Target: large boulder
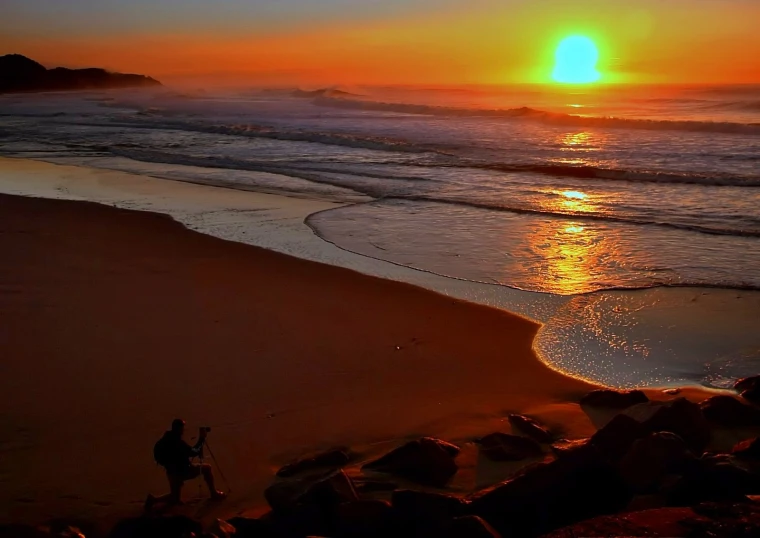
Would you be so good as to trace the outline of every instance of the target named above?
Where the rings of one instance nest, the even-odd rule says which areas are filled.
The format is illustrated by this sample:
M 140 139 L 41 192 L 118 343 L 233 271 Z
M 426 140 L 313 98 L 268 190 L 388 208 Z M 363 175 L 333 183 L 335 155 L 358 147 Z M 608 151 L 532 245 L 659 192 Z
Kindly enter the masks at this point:
M 583 406 L 604 408 L 617 409 L 624 409 L 631 406 L 649 401 L 647 396 L 641 390 L 623 391 L 619 391 L 604 389 L 590 392 L 580 399 L 580 404 Z
M 543 452 L 541 447 L 537 442 L 530 438 L 506 434 L 497 432 L 486 436 L 475 442 L 480 445 L 480 451 L 484 456 L 493 461 L 518 461 L 529 458 L 542 456 Z
M 314 481 L 306 480 L 279 480 L 266 489 L 264 493 L 265 498 L 274 512 L 287 512 L 300 505 L 312 505 L 324 509 L 331 509 L 343 502 L 348 502 L 358 500 L 358 496 L 351 480 L 343 471 L 339 470 L 328 474 Z
M 599 515 L 614 513 L 624 508 L 632 498 L 631 493 L 614 468 L 599 459 L 588 461 L 584 459 L 568 458 L 534 464 L 524 469 L 511 479 L 481 491 L 471 496 L 470 512 L 481 517 L 504 536 L 537 536 L 568 524 Z
M 350 459 L 347 450 L 338 448 L 292 462 L 282 467 L 277 473 L 277 477 L 290 477 L 310 471 L 326 468 L 339 468 L 349 463 Z
M 513 428 L 536 441 L 540 443 L 551 443 L 553 438 L 548 429 L 533 419 L 522 415 L 512 414 L 507 418 Z
M 406 536 L 438 536 L 444 532 L 453 518 L 467 515 L 468 503 L 461 499 L 450 495 L 412 490 L 400 490 L 392 493 L 392 505 L 394 518 L 398 525 L 401 533 Z
M 622 414 L 633 419 L 650 432 L 670 431 L 677 434 L 684 440 L 691 450 L 697 453 L 701 453 L 709 442 L 711 437 L 710 428 L 698 405 L 691 402 L 684 398 L 678 398 L 667 402 L 652 401 L 635 405 L 624 410 Z
M 459 469 L 454 459 L 459 451 L 458 447 L 440 440 L 426 437 L 408 443 L 390 452 L 384 456 L 363 466 L 364 469 L 396 475 L 420 484 L 438 487 L 444 487 Z
M 760 426 L 760 409 L 755 408 L 743 403 L 734 397 L 726 395 L 719 395 L 710 398 L 700 403 L 700 408 L 704 416 L 710 421 L 718 425 L 726 427 L 755 427 Z
M 629 450 L 621 459 L 618 468 L 620 475 L 632 490 L 637 493 L 647 493 L 655 491 L 662 478 L 669 474 L 681 472 L 688 460 L 695 459 L 683 440 L 672 432 L 657 432 L 635 441 Z

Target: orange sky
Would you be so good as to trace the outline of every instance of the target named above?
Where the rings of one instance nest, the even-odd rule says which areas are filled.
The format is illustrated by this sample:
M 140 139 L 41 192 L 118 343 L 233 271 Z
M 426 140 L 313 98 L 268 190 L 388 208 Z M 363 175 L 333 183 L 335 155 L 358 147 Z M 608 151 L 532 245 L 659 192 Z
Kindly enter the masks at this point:
M 86 32 L 56 27 L 54 19 L 47 21 L 50 30 L 32 29 L 11 17 L 0 24 L 0 51 L 22 53 L 49 64 L 73 66 L 102 66 L 116 70 L 150 74 L 170 82 L 216 74 L 224 82 L 344 84 L 357 83 L 383 84 L 396 83 L 443 84 L 537 82 L 549 80 L 553 50 L 560 38 L 570 34 L 584 34 L 596 40 L 601 52 L 600 68 L 606 82 L 720 83 L 729 82 L 760 82 L 760 1 L 750 0 L 569 1 L 563 0 L 504 1 L 474 0 L 463 2 L 451 0 L 444 10 L 433 11 L 427 1 L 423 9 L 359 18 L 325 18 L 312 25 L 292 14 L 297 23 L 257 24 L 248 31 L 238 16 L 227 28 L 223 21 L 210 26 L 134 24 L 128 28 L 98 32 L 96 26 Z

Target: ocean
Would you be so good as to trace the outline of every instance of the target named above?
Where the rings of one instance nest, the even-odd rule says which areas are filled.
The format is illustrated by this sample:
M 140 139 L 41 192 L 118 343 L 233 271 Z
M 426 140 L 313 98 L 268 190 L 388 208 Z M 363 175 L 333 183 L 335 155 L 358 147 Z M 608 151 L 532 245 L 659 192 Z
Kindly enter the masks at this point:
M 627 326 L 644 305 L 664 304 L 655 290 L 682 288 L 685 293 L 714 302 L 724 330 L 710 333 L 710 343 L 731 338 L 737 345 L 712 349 L 687 365 L 663 375 L 651 364 L 638 365 L 630 375 L 613 375 L 617 386 L 669 384 L 677 381 L 718 386 L 760 367 L 760 310 L 755 309 L 760 288 L 760 86 L 592 87 L 345 87 L 313 90 L 295 88 L 216 90 L 169 89 L 0 96 L 0 155 L 142 172 L 144 163 L 153 163 L 151 175 L 168 179 L 342 202 L 344 206 L 308 216 L 307 223 L 319 237 L 349 252 L 454 279 L 567 297 L 576 305 L 575 314 L 547 340 L 559 339 L 582 319 L 591 334 L 603 323 Z M 560 364 L 561 369 L 606 383 L 618 363 L 590 365 L 586 358 Z M 651 358 L 651 345 L 645 353 L 628 341 L 629 352 Z M 668 322 L 648 320 L 667 336 Z M 672 365 L 674 359 L 663 352 L 659 360 Z M 581 314 L 593 302 L 595 315 Z M 726 328 L 741 323 L 739 335 Z M 746 301 L 726 306 L 728 298 Z M 631 315 L 620 321 L 621 308 Z

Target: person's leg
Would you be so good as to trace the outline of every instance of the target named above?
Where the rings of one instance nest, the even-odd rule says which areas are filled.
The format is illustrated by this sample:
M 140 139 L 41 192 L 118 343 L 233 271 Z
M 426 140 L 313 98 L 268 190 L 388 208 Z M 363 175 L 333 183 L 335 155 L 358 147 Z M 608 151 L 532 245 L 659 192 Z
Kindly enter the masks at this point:
M 173 476 L 167 473 L 167 477 L 170 489 L 170 493 L 165 494 L 160 496 L 156 496 L 149 494 L 145 502 L 145 511 L 151 511 L 154 505 L 163 503 L 170 504 L 181 504 L 181 491 L 183 483 L 183 479 L 177 476 Z
M 219 499 L 224 498 L 225 494 L 215 488 L 215 481 L 212 470 L 211 465 L 207 464 L 200 464 L 199 467 L 205 481 L 207 485 L 212 499 Z

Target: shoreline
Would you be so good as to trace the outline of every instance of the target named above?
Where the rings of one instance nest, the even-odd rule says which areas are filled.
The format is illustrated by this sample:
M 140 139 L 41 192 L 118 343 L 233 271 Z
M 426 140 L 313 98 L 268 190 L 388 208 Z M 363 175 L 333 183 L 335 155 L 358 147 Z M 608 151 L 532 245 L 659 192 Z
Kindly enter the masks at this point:
M 595 383 L 620 388 L 640 387 L 663 388 L 686 386 L 728 388 L 733 379 L 755 374 L 760 364 L 760 337 L 751 337 L 757 332 L 751 321 L 760 311 L 760 292 L 684 287 L 598 292 L 576 296 L 561 296 L 451 278 L 358 254 L 321 239 L 308 225 L 309 216 L 354 202 L 337 202 L 310 194 L 260 192 L 249 186 L 241 190 L 204 183 L 202 168 L 141 162 L 123 158 L 90 158 L 76 165 L 67 164 L 71 159 L 48 157 L 46 161 L 0 157 L 0 192 L 43 197 L 93 201 L 122 208 L 166 213 L 190 229 L 224 239 L 248 244 L 390 280 L 413 284 L 451 297 L 510 311 L 543 324 L 534 347 L 542 362 L 565 375 L 580 376 Z M 269 173 L 248 172 L 235 180 L 254 185 L 267 184 Z
M 293 406 L 291 401 L 278 406 L 258 403 L 257 412 L 244 413 L 241 408 L 250 407 L 251 387 L 237 387 L 233 391 L 235 395 L 214 403 L 214 397 L 195 398 L 189 392 L 202 391 L 209 382 L 221 394 L 230 388 L 226 385 L 240 383 L 240 372 L 229 366 L 221 369 L 218 364 L 210 365 L 207 357 L 198 357 L 193 361 L 194 369 L 184 382 L 195 386 L 178 391 L 173 395 L 184 403 L 178 407 L 159 402 L 157 397 L 165 387 L 155 385 L 155 365 L 142 365 L 142 381 L 151 380 L 153 389 L 138 391 L 140 402 L 132 402 L 133 409 L 116 420 L 119 426 L 110 425 L 110 415 L 97 417 L 94 424 L 87 418 L 88 405 L 80 401 L 77 413 L 66 414 L 65 409 L 73 404 L 70 400 L 85 397 L 78 392 L 86 388 L 66 384 L 67 359 L 88 353 L 87 347 L 93 344 L 87 336 L 90 332 L 77 324 L 70 314 L 59 319 L 58 331 L 71 324 L 80 331 L 80 338 L 71 340 L 70 347 L 36 354 L 28 350 L 31 359 L 45 357 L 45 367 L 52 367 L 56 375 L 38 367 L 31 367 L 26 376 L 15 376 L 32 384 L 22 387 L 11 382 L 5 389 L 21 397 L 28 388 L 39 392 L 39 379 L 47 379 L 46 389 L 56 389 L 56 402 L 64 402 L 58 409 L 50 410 L 43 406 L 36 409 L 44 416 L 50 412 L 58 413 L 53 422 L 49 416 L 41 422 L 11 419 L 10 409 L 3 409 L 0 416 L 5 416 L 11 435 L 2 442 L 3 450 L 13 452 L 17 462 L 21 459 L 36 478 L 14 475 L 11 469 L 0 469 L 4 482 L 12 486 L 4 503 L 8 508 L 0 519 L 38 523 L 42 516 L 63 515 L 76 515 L 109 520 L 116 517 L 132 514 L 143 499 L 139 492 L 150 488 L 159 493 L 164 486 L 162 478 L 151 466 L 149 452 L 151 444 L 175 414 L 184 414 L 193 425 L 197 422 L 215 425 L 214 448 L 219 453 L 222 466 L 231 474 L 231 468 L 246 477 L 244 489 L 234 488 L 238 493 L 227 503 L 202 516 L 220 516 L 260 509 L 264 506 L 260 495 L 276 467 L 303 453 L 347 443 L 366 460 L 403 440 L 419 435 L 435 435 L 473 447 L 472 438 L 504 428 L 505 413 L 514 412 L 530 414 L 555 427 L 561 427 L 569 438 L 585 437 L 593 430 L 593 425 L 576 403 L 579 395 L 596 387 L 583 380 L 576 379 L 550 367 L 536 355 L 534 338 L 540 329 L 534 322 L 505 311 L 452 298 L 411 284 L 368 276 L 351 269 L 330 266 L 239 243 L 224 240 L 194 231 L 184 223 L 166 215 L 142 210 L 137 212 L 106 207 L 110 202 L 63 201 L 31 197 L 18 197 L 2 195 L 2 199 L 12 205 L 25 204 L 38 207 L 39 220 L 50 218 L 50 208 L 60 204 L 76 207 L 63 222 L 69 222 L 71 217 L 101 219 L 104 225 L 116 219 L 125 219 L 118 228 L 122 234 L 137 234 L 139 240 L 109 245 L 113 239 L 106 240 L 107 252 L 125 257 L 122 262 L 134 259 L 148 260 L 148 266 L 139 269 L 135 278 L 152 280 L 156 290 L 170 283 L 169 276 L 189 269 L 178 266 L 169 271 L 162 265 L 173 260 L 166 257 L 165 247 L 150 250 L 150 256 L 126 256 L 118 247 L 122 244 L 130 248 L 138 248 L 154 235 L 146 231 L 159 229 L 182 242 L 193 242 L 190 259 L 203 265 L 219 262 L 215 256 L 198 256 L 198 245 L 213 245 L 214 252 L 230 252 L 228 260 L 218 270 L 225 274 L 232 267 L 238 276 L 225 282 L 215 282 L 214 287 L 223 285 L 224 292 L 204 294 L 203 309 L 197 304 L 177 310 L 186 317 L 201 314 L 208 316 L 209 302 L 220 301 L 219 295 L 231 300 L 240 301 L 239 287 L 248 288 L 252 286 L 251 271 L 260 270 L 261 259 L 276 259 L 288 267 L 309 267 L 298 274 L 318 288 L 323 300 L 331 301 L 319 278 L 312 275 L 313 270 L 330 276 L 338 290 L 345 288 L 345 280 L 357 282 L 351 293 L 366 292 L 367 288 L 378 287 L 381 291 L 371 294 L 373 301 L 387 301 L 387 295 L 403 295 L 400 311 L 383 319 L 383 323 L 400 324 L 398 331 L 408 332 L 408 323 L 421 323 L 415 316 L 410 319 L 407 296 L 423 297 L 437 306 L 426 309 L 431 316 L 441 316 L 440 311 L 449 311 L 459 322 L 473 328 L 454 335 L 449 323 L 430 328 L 436 336 L 417 344 L 412 340 L 394 339 L 389 343 L 382 334 L 384 350 L 381 356 L 391 357 L 410 348 L 415 353 L 431 353 L 423 349 L 417 352 L 416 347 L 434 346 L 436 351 L 425 358 L 433 369 L 417 371 L 419 381 L 413 382 L 402 372 L 387 371 L 386 375 L 396 375 L 402 384 L 378 387 L 370 372 L 356 369 L 358 356 L 365 358 L 366 353 L 347 348 L 341 343 L 353 333 L 333 333 L 331 339 L 325 336 L 332 329 L 319 317 L 306 316 L 297 326 L 309 333 L 308 342 L 321 341 L 319 348 L 320 364 L 328 367 L 324 377 L 338 393 L 346 390 L 363 403 L 356 409 L 356 400 L 345 400 L 338 407 L 342 413 L 349 409 L 352 417 L 338 425 L 330 424 L 328 430 L 333 433 L 315 432 L 314 428 L 325 428 L 325 421 L 335 421 L 335 404 L 328 400 L 320 404 L 310 400 L 308 408 Z M 145 313 L 156 316 L 160 311 L 169 315 L 160 318 L 162 323 L 169 323 L 178 334 L 195 335 L 174 318 L 176 308 L 159 310 L 142 305 L 136 310 L 132 308 L 132 317 L 124 318 L 133 329 L 130 334 L 146 325 Z M 468 461 L 451 487 L 452 492 L 466 492 L 494 482 L 496 477 L 482 474 L 475 461 Z M 147 352 L 132 349 L 119 368 L 124 379 L 114 379 L 115 386 L 104 393 L 110 399 L 122 393 L 122 403 L 136 397 L 122 385 L 128 381 L 133 368 L 132 356 L 145 358 Z M 46 265 L 38 268 L 36 284 L 55 285 L 52 295 L 38 295 L 44 304 L 61 292 L 72 293 L 76 290 L 62 290 L 57 283 L 66 281 L 64 273 L 59 274 Z M 101 459 L 96 450 L 116 442 L 119 446 L 120 461 L 140 460 L 118 469 L 119 478 L 108 474 L 109 462 Z M 60 461 L 76 462 L 88 469 L 81 474 L 78 469 L 60 469 L 42 453 L 63 440 L 66 444 L 63 453 L 55 452 Z M 461 362 L 483 346 L 489 350 L 488 369 L 474 368 Z M 497 330 L 484 328 L 484 320 L 489 320 L 486 325 L 507 323 L 511 328 L 509 334 L 522 342 L 516 355 L 511 351 L 511 345 L 504 345 L 503 327 Z M 44 239 L 45 235 L 65 234 L 63 226 L 46 226 L 35 219 L 30 219 L 28 211 L 23 214 L 22 223 L 42 226 L 36 239 Z M 266 372 L 283 381 L 309 364 L 297 360 L 292 368 L 271 368 Z M 334 353 L 325 353 L 324 347 L 337 346 L 350 369 L 330 371 Z M 105 263 L 91 273 L 92 279 L 102 274 L 114 274 L 111 286 L 119 282 L 121 266 Z M 237 358 L 236 367 L 250 368 L 249 349 L 260 350 L 253 346 L 233 347 Z M 273 353 L 282 346 L 288 347 L 305 336 L 299 332 L 295 338 L 278 339 L 267 344 L 268 352 Z M 109 368 L 97 361 L 89 363 L 77 373 L 88 376 Z M 294 316 L 293 309 L 275 300 L 265 311 L 268 315 L 273 309 L 282 309 L 283 320 Z M 107 339 L 88 352 L 94 354 L 93 359 L 111 355 Z M 693 388 L 680 393 L 692 399 L 699 400 L 711 395 L 709 391 Z M 39 402 L 11 399 L 12 405 L 26 412 Z M 87 433 L 105 428 L 101 439 L 88 448 Z M 222 301 L 213 313 L 229 318 L 230 304 Z M 81 296 L 69 296 L 64 303 L 75 310 L 80 307 Z M 262 437 L 258 430 L 269 431 L 270 441 L 265 448 L 256 447 Z M 267 288 L 273 283 L 271 277 L 281 277 L 280 271 L 269 271 L 259 282 L 268 281 Z M 440 375 L 442 364 L 448 364 L 458 375 L 444 368 L 443 372 L 452 377 L 445 384 Z M 220 370 L 226 373 L 223 379 L 208 380 L 209 367 L 212 372 Z M 75 198 L 82 195 L 62 190 L 60 185 L 50 192 Z M 97 170 L 93 188 L 103 189 L 103 173 Z M 33 233 L 20 240 L 25 252 L 36 237 Z M 91 227 L 80 223 L 79 231 L 111 229 L 112 225 Z M 361 383 L 375 383 L 376 396 L 367 393 L 361 387 Z M 237 309 L 243 319 L 249 316 L 252 307 L 247 303 Z M 433 370 L 433 382 L 441 385 L 431 391 L 422 380 L 429 379 Z M 247 331 L 241 325 L 239 330 L 225 333 L 228 337 L 238 338 Z M 176 365 L 177 357 L 167 357 L 165 348 L 158 358 Z M 37 245 L 46 257 L 55 243 Z M 401 415 L 388 417 L 389 405 L 398 407 Z M 69 234 L 66 241 L 69 246 L 84 238 Z M 199 341 L 183 353 L 198 354 Z M 326 388 L 321 386 L 306 392 L 306 396 L 315 397 L 314 391 L 321 392 Z M 319 426 L 309 425 L 306 431 L 295 432 L 289 429 L 315 423 Z M 313 375 L 300 372 L 304 383 L 311 383 Z M 247 267 L 239 260 L 250 257 L 257 260 Z M 89 256 L 82 258 L 80 253 L 75 265 L 88 263 Z M 36 340 L 26 338 L 22 344 L 44 345 Z M 210 399 L 215 409 L 211 414 L 207 414 L 206 405 Z M 23 299 L 24 290 L 12 289 L 11 298 L 16 294 Z M 17 276 L 25 265 L 23 261 L 13 270 Z M 43 334 L 47 324 L 37 325 L 37 334 Z M 270 379 L 261 390 L 271 390 L 274 386 Z M 354 376 L 353 383 L 346 384 L 346 372 Z M 30 336 L 29 332 L 9 331 L 13 335 Z M 287 397 L 303 398 L 302 389 Z M 271 204 L 272 200 L 264 194 L 256 197 Z M 142 185 L 143 194 L 154 195 L 146 185 Z M 122 294 L 121 301 L 134 300 L 130 294 Z M 239 420 L 228 420 L 230 412 L 237 413 Z M 219 349 L 204 348 L 210 357 Z M 95 415 L 106 413 L 108 406 L 102 406 Z M 53 360 L 55 353 L 62 353 L 60 363 Z M 82 278 L 81 272 L 75 271 L 69 277 Z M 88 281 L 88 286 L 78 291 L 88 293 L 92 285 Z M 4 210 L 0 219 L 7 219 L 10 212 Z M 459 385 L 464 382 L 471 388 L 463 391 Z M 260 451 L 258 458 L 252 457 L 251 450 Z M 182 294 L 175 294 L 173 300 L 183 300 Z M 71 253 L 62 246 L 62 257 Z M 26 314 L 35 316 L 35 309 L 28 309 Z M 316 320 L 320 325 L 320 331 L 312 327 Z M 353 346 L 366 346 L 367 342 L 363 340 Z M 647 391 L 663 398 L 658 390 Z M 293 354 L 284 352 L 288 360 L 292 360 Z M 122 335 L 116 341 L 125 346 Z M 15 368 L 28 368 L 17 364 L 9 364 Z M 88 483 L 87 476 L 94 479 L 94 484 Z M 297 299 L 291 298 L 297 304 L 302 297 L 297 295 Z M 150 426 L 139 425 L 146 419 Z M 363 299 L 359 304 L 373 304 Z M 124 330 L 121 324 L 115 335 Z M 161 334 L 155 333 L 152 338 L 161 338 Z M 128 352 L 123 349 L 118 349 L 120 355 Z M 296 204 L 316 204 L 302 201 Z M 349 408 L 341 406 L 351 401 Z M 223 196 L 225 204 L 230 196 Z M 309 355 L 303 351 L 295 355 Z M 265 331 L 265 340 L 271 331 Z M 137 203 L 127 200 L 126 205 Z M 98 316 L 98 320 L 111 318 Z M 418 394 L 421 387 L 426 390 Z

